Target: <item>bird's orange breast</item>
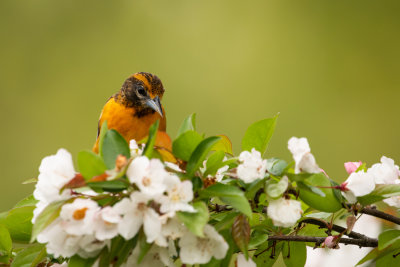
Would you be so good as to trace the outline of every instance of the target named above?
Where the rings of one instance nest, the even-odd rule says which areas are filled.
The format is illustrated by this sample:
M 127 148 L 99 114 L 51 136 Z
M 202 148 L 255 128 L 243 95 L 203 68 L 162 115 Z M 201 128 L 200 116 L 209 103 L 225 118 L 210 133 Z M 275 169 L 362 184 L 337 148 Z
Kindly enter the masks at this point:
M 117 130 L 128 142 L 132 139 L 139 141 L 146 137 L 148 134 L 150 126 L 158 120 L 160 121 L 159 131 L 166 131 L 166 125 L 165 112 L 163 107 L 164 117 L 162 117 L 156 112 L 145 115 L 140 117 L 136 116 L 136 111 L 134 107 L 128 107 L 116 101 L 112 96 L 107 102 L 103 108 L 102 112 L 100 116 L 99 124 L 100 128 L 104 121 L 107 121 L 108 128 Z M 98 153 L 98 145 L 99 139 L 97 138 L 96 142 L 93 148 L 94 152 Z

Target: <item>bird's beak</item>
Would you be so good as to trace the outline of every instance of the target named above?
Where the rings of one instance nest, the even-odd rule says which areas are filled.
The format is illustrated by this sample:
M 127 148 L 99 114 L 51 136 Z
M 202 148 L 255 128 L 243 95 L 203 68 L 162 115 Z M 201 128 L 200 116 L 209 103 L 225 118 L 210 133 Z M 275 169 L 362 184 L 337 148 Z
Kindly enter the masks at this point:
M 157 96 L 153 99 L 150 99 L 146 100 L 146 105 L 157 112 L 163 117 L 163 113 L 160 101 L 159 96 Z

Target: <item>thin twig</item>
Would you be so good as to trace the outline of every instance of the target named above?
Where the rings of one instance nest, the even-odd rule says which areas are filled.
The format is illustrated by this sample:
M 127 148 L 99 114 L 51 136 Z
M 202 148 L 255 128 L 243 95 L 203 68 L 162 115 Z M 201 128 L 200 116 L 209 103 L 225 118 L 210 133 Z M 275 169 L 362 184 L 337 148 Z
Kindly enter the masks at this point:
M 297 236 L 275 235 L 274 236 L 270 236 L 269 235 L 268 240 L 275 241 L 284 241 L 305 242 L 313 242 L 319 245 L 323 243 L 326 237 L 301 236 Z M 340 238 L 339 243 L 340 243 L 348 245 L 356 245 L 360 247 L 377 247 L 378 245 L 378 240 L 373 238 L 365 239 Z
M 320 220 L 315 219 L 311 218 L 308 218 L 303 220 L 299 223 L 307 223 L 316 225 L 321 227 L 322 228 L 326 228 L 328 229 L 327 223 Z M 352 231 L 348 234 L 346 233 L 344 234 L 351 238 L 360 239 L 371 240 L 374 238 L 371 238 L 365 235 Z M 330 230 L 331 230 L 341 233 L 346 231 L 346 228 L 343 227 L 338 225 L 332 224 Z
M 366 207 L 364 207 L 359 210 L 360 213 L 366 214 L 383 219 L 394 223 L 398 225 L 400 225 L 400 218 L 389 214 L 378 210 L 374 207 L 368 206 Z

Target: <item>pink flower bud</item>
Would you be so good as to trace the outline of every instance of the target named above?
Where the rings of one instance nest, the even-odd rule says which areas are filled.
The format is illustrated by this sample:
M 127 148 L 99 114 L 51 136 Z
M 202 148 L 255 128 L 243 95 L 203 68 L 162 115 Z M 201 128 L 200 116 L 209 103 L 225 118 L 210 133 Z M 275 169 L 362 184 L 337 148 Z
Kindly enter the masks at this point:
M 339 248 L 339 247 L 337 243 L 338 236 L 329 236 L 327 237 L 326 237 L 322 245 L 322 247 L 326 247 L 328 248 L 335 249 Z
M 346 170 L 348 173 L 349 174 L 353 173 L 354 172 L 362 165 L 362 162 L 360 161 L 358 162 L 348 162 L 344 163 L 344 166 Z

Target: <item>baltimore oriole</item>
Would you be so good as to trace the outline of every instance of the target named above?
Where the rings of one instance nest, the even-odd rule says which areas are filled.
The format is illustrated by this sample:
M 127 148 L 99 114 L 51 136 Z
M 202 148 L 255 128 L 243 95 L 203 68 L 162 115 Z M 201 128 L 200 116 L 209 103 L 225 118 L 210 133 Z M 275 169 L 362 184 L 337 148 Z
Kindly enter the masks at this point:
M 166 122 L 165 111 L 161 104 L 161 100 L 164 92 L 164 88 L 160 79 L 156 76 L 152 74 L 144 72 L 138 72 L 127 78 L 118 92 L 109 98 L 102 110 L 98 124 L 98 130 L 97 139 L 92 150 L 98 154 L 98 148 L 100 128 L 105 120 L 107 122 L 108 128 L 117 130 L 128 142 L 132 139 L 139 141 L 143 139 L 148 135 L 149 127 L 158 120 L 160 120 L 159 128 L 157 134 L 156 145 L 171 150 L 171 143 L 170 139 L 166 133 Z

